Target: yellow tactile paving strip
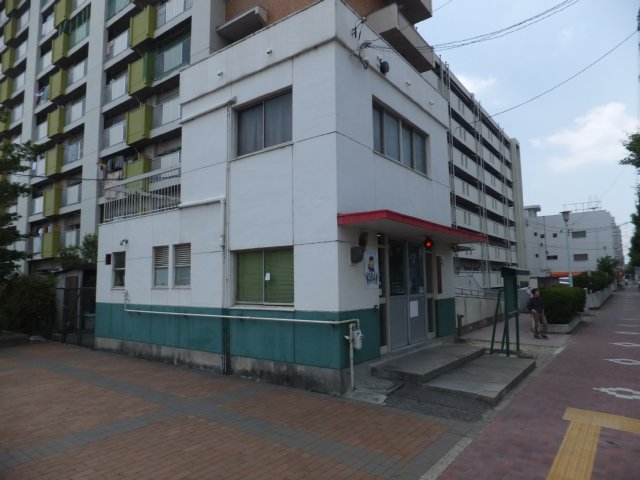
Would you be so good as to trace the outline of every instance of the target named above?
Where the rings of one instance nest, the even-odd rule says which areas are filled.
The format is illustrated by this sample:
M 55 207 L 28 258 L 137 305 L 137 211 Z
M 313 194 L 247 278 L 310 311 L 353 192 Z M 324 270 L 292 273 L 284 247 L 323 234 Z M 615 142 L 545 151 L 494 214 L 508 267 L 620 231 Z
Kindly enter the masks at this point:
M 593 411 L 570 408 L 566 408 L 563 418 L 570 422 L 559 450 L 546 480 L 590 480 L 594 463 L 601 427 L 637 434 L 640 433 L 640 420 L 628 417 Z

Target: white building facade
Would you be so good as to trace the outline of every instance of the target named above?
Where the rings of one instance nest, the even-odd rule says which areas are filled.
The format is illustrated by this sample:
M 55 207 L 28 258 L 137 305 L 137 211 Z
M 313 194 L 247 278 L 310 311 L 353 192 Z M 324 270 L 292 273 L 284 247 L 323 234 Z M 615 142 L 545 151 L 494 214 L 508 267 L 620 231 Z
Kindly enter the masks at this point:
M 117 190 L 105 193 L 105 208 L 111 212 L 100 226 L 96 342 L 98 347 L 184 362 L 324 391 L 344 391 L 350 344 L 345 339 L 351 325 L 364 333 L 363 348 L 356 352 L 356 363 L 372 359 L 385 352 L 453 333 L 455 324 L 453 245 L 487 241 L 483 235 L 451 226 L 448 131 L 449 113 L 435 76 L 423 76 L 405 56 L 399 55 L 344 2 L 329 0 L 314 4 L 243 39 L 183 71 L 180 75 L 182 115 L 182 161 L 180 171 L 120 184 Z M 401 20 L 396 8 L 389 17 Z M 373 60 L 381 50 L 384 58 Z M 425 249 L 425 238 L 433 243 Z
M 605 257 L 611 257 L 617 260 L 620 266 L 624 266 L 624 258 L 619 227 L 616 225 L 614 217 L 607 211 L 599 209 L 584 209 L 576 208 L 569 212 L 568 220 L 566 224 L 562 214 L 548 215 L 537 215 L 541 210 L 540 206 L 525 206 L 525 221 L 528 262 L 531 277 L 567 277 L 570 270 L 574 276 L 583 272 L 596 271 L 598 260 Z

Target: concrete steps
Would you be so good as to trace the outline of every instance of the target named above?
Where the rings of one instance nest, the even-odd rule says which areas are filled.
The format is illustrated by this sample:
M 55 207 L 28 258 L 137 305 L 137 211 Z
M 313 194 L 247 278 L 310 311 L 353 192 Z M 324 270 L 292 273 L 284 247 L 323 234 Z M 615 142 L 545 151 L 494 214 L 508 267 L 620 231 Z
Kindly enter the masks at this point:
M 371 376 L 415 387 L 424 392 L 426 397 L 429 391 L 461 396 L 496 405 L 504 395 L 526 377 L 535 367 L 535 360 L 495 354 L 485 355 L 485 348 L 459 343 L 444 343 L 425 348 L 392 358 L 379 361 L 370 366 Z

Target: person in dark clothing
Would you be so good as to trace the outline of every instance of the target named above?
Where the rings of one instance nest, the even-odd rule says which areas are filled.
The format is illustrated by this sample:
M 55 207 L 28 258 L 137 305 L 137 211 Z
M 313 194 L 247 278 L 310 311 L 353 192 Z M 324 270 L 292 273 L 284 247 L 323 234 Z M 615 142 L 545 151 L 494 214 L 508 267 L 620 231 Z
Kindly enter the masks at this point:
M 547 320 L 544 311 L 544 304 L 542 299 L 540 296 L 540 292 L 538 288 L 531 289 L 532 296 L 529 300 L 527 306 L 527 310 L 531 312 L 534 323 L 534 337 L 539 338 L 548 339 L 547 332 Z

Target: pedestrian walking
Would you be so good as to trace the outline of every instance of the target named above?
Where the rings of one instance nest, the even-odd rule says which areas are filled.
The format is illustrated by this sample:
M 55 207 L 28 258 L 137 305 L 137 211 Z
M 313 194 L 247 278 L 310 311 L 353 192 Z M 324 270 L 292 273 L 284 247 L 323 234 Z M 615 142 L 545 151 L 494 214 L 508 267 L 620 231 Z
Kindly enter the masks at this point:
M 544 311 L 544 304 L 538 288 L 531 289 L 532 296 L 527 303 L 527 310 L 531 312 L 533 321 L 534 338 L 538 338 L 548 339 L 547 332 L 547 320 Z

